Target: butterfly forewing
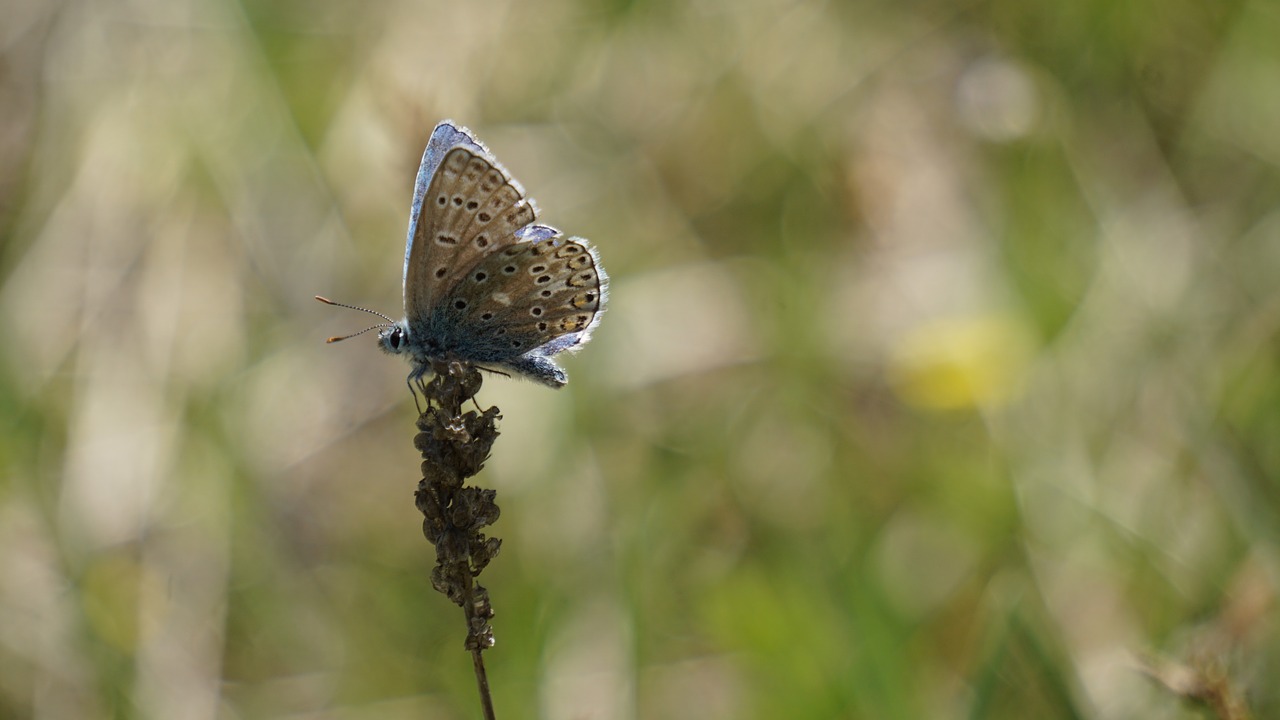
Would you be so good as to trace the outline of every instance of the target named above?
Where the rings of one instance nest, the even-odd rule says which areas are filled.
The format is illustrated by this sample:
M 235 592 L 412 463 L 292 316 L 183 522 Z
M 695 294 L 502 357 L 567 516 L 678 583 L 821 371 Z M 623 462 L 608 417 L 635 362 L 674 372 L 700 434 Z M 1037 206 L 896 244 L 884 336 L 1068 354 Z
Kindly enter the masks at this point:
M 495 162 L 464 147 L 456 147 L 448 152 L 434 173 L 423 200 L 406 269 L 406 312 L 412 329 L 422 332 L 426 317 L 415 317 L 415 309 L 431 308 L 447 296 L 483 257 L 518 241 L 517 230 L 535 221 L 536 211 L 517 183 Z

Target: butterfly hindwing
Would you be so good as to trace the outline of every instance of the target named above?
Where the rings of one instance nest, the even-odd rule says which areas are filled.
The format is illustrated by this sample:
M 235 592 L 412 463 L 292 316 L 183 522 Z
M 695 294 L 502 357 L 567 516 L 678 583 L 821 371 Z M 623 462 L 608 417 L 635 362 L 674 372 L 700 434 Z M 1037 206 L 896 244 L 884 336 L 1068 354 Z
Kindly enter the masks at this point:
M 456 322 L 470 329 L 474 354 L 480 359 L 491 361 L 518 357 L 565 338 L 563 342 L 544 349 L 548 355 L 581 343 L 587 339 L 604 304 L 607 281 L 592 250 L 579 239 L 569 239 L 544 225 L 537 228 L 551 231 L 541 238 L 525 239 L 483 257 L 463 275 L 444 300 L 445 306 L 456 311 Z

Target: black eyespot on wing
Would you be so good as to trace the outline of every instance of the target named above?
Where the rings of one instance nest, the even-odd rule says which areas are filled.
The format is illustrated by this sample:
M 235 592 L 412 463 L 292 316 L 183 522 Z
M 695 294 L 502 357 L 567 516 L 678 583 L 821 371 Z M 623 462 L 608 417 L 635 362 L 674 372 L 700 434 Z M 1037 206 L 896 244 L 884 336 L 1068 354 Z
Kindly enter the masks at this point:
M 576 309 L 598 309 L 598 304 L 596 301 L 597 295 L 593 292 L 586 292 L 581 294 L 575 295 L 568 300 L 567 306 Z
M 565 282 L 565 286 L 572 288 L 586 287 L 598 282 L 598 276 L 593 272 L 585 272 L 569 277 Z
M 460 299 L 455 299 L 454 303 L 454 307 L 459 310 L 464 310 L 467 306 L 467 301 Z
M 484 282 L 487 278 L 487 274 L 482 271 L 477 271 L 474 276 L 474 280 L 477 282 Z
M 434 274 L 437 279 L 441 279 L 446 275 L 448 271 L 446 266 L 442 266 L 437 268 Z

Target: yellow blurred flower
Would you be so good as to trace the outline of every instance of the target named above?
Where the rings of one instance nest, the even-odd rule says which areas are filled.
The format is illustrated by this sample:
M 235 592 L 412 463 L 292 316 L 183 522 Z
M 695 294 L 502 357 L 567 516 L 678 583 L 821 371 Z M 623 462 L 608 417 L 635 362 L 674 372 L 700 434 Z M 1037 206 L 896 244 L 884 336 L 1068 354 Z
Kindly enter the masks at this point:
M 994 314 L 934 321 L 917 327 L 906 333 L 890 351 L 889 375 L 894 388 L 906 402 L 920 407 L 943 410 L 1003 404 L 1018 393 L 1033 352 L 1033 345 L 1028 328 L 1011 316 Z

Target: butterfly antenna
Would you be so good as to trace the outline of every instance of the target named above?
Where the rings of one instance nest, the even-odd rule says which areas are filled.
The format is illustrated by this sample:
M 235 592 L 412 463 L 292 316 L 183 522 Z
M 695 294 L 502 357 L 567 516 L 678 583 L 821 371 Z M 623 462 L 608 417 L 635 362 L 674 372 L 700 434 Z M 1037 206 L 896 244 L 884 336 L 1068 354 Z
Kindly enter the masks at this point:
M 382 313 L 361 307 L 337 302 L 328 299 L 317 295 L 315 299 L 326 304 L 365 312 L 382 318 L 388 322 L 374 325 L 358 332 L 344 336 L 331 337 L 326 340 L 327 343 L 334 343 L 362 335 L 370 331 L 391 326 L 395 324 L 391 318 Z

